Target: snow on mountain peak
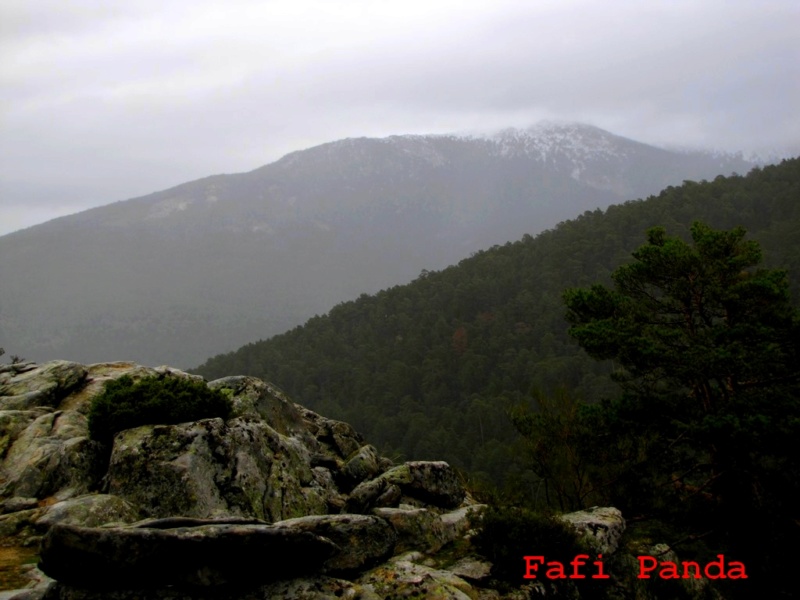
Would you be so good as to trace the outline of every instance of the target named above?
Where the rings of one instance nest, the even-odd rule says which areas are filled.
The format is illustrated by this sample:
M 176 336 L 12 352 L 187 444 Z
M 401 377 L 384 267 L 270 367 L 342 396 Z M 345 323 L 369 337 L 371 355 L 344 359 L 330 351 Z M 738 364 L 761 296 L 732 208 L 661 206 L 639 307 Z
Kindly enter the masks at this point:
M 503 156 L 525 156 L 544 163 L 564 159 L 570 160 L 578 169 L 588 159 L 621 159 L 627 157 L 627 151 L 621 143 L 621 139 L 593 126 L 577 123 L 553 121 L 543 121 L 524 129 L 508 128 L 493 133 L 469 136 L 473 139 L 482 139 L 494 145 L 494 153 Z

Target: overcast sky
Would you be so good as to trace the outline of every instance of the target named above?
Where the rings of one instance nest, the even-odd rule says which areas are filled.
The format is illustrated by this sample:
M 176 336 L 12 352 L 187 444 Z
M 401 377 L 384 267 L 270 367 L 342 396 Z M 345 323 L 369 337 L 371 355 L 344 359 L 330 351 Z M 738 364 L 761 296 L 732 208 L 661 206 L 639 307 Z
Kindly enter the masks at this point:
M 451 0 L 274 0 L 2 0 L 0 7 L 0 234 L 90 207 L 139 196 L 208 175 L 249 171 L 290 152 L 344 137 L 471 131 L 530 125 L 542 119 L 580 120 L 647 143 L 766 153 L 800 154 L 800 1 L 796 0 Z

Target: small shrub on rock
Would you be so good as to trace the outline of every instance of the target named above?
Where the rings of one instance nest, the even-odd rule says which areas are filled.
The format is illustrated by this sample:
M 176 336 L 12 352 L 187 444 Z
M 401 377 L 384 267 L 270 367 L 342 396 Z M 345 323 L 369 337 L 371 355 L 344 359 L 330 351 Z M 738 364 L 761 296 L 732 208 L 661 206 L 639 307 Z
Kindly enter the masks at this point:
M 478 532 L 473 539 L 473 543 L 480 554 L 486 557 L 493 565 L 492 576 L 504 582 L 517 586 L 524 582 L 525 564 L 523 557 L 527 555 L 545 555 L 547 559 L 567 563 L 577 555 L 586 552 L 573 529 L 553 516 L 539 514 L 529 510 L 512 507 L 490 507 L 482 513 Z
M 220 391 L 210 389 L 205 382 L 192 379 L 156 376 L 144 378 L 136 382 L 128 375 L 106 382 L 104 391 L 94 398 L 88 416 L 89 433 L 92 439 L 108 443 L 118 431 L 148 424 L 172 424 L 214 417 L 228 418 L 232 410 L 231 400 Z

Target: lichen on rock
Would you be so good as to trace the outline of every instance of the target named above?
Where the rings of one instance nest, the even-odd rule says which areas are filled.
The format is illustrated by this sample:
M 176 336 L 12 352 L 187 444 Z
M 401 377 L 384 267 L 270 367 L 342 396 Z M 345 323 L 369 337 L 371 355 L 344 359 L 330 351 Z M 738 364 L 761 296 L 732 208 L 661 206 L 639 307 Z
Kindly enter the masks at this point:
M 153 368 L 123 362 L 88 365 L 55 361 L 46 364 L 0 365 L 0 535 L 5 543 L 34 547 L 43 539 L 42 568 L 56 583 L 41 574 L 41 585 L 24 593 L 28 600 L 116 600 L 238 600 L 343 598 L 373 600 L 389 598 L 494 599 L 523 597 L 525 588 L 503 595 L 491 588 L 490 565 L 475 554 L 470 542 L 480 507 L 467 494 L 460 475 L 444 461 L 414 461 L 394 465 L 347 423 L 330 419 L 292 402 L 276 386 L 252 377 L 227 377 L 207 384 L 231 400 L 231 415 L 176 423 L 149 423 L 119 431 L 107 444 L 88 439 L 87 415 L 93 398 L 103 391 L 105 383 L 126 375 L 136 381 L 148 377 L 201 379 L 168 366 Z M 615 508 L 597 508 L 561 517 L 603 553 L 615 553 L 626 523 Z

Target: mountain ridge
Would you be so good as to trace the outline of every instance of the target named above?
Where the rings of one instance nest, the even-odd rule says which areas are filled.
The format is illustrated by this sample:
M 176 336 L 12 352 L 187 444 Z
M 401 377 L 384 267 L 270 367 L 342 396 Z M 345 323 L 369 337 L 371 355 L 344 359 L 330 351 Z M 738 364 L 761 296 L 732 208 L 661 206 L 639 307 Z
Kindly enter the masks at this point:
M 545 163 L 526 154 L 503 154 L 501 143 L 460 136 L 400 136 L 340 140 L 291 154 L 247 173 L 213 175 L 152 194 L 95 208 L 1 237 L 0 339 L 9 351 L 37 360 L 65 357 L 86 362 L 112 357 L 152 364 L 170 361 L 185 367 L 259 337 L 279 333 L 340 302 L 412 279 L 424 269 L 440 269 L 484 248 L 542 230 L 581 212 L 652 193 L 685 179 L 714 177 L 722 171 L 749 170 L 750 164 L 735 158 L 721 166 L 719 160 L 671 153 L 590 128 L 584 134 L 623 145 L 629 157 L 612 164 L 606 159 L 578 164 L 565 155 L 548 152 Z M 515 135 L 522 148 L 535 146 L 531 132 Z M 564 127 L 555 129 L 548 144 L 565 143 Z M 103 322 L 103 332 L 92 325 Z
M 543 121 L 525 128 L 510 127 L 487 133 L 403 134 L 380 138 L 366 137 L 346 138 L 291 152 L 275 161 L 245 172 L 214 174 L 141 196 L 118 201 L 60 217 L 6 235 L 11 235 L 56 222 L 61 224 L 86 213 L 99 214 L 96 212 L 131 203 L 145 203 L 161 195 L 180 193 L 184 190 L 205 183 L 208 187 L 207 203 L 219 201 L 213 193 L 219 183 L 233 177 L 258 178 L 263 172 L 272 175 L 271 170 L 287 170 L 296 165 L 299 159 L 321 154 L 329 156 L 343 148 L 352 147 L 362 144 L 402 145 L 401 150 L 407 155 L 423 158 L 433 166 L 443 166 L 450 163 L 444 154 L 430 146 L 438 142 L 456 143 L 485 143 L 493 156 L 531 158 L 540 163 L 554 162 L 553 155 L 562 154 L 573 161 L 572 179 L 579 179 L 574 169 L 580 168 L 579 160 L 602 155 L 606 158 L 626 158 L 632 153 L 615 151 L 612 141 L 669 155 L 676 154 L 708 158 L 723 175 L 726 169 L 744 166 L 750 168 L 756 163 L 737 154 L 720 151 L 702 151 L 687 149 L 669 149 L 651 145 L 613 134 L 595 126 L 573 122 Z M 152 218 L 185 210 L 189 205 L 178 202 L 172 207 L 166 206 L 146 216 Z M 592 146 L 575 142 L 591 137 L 600 142 Z M 369 155 L 363 151 L 353 159 L 368 159 Z M 411 143 L 427 148 L 428 152 L 410 147 Z

